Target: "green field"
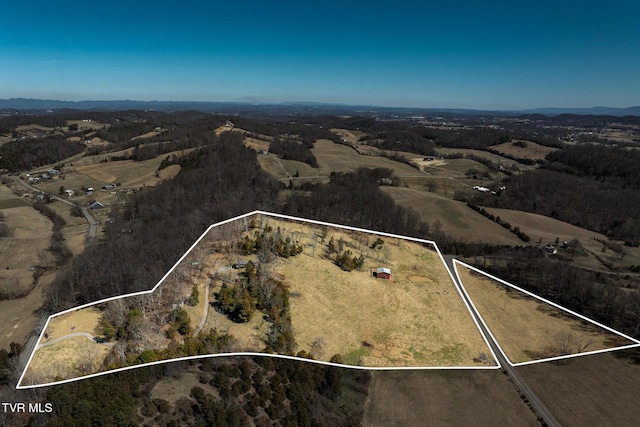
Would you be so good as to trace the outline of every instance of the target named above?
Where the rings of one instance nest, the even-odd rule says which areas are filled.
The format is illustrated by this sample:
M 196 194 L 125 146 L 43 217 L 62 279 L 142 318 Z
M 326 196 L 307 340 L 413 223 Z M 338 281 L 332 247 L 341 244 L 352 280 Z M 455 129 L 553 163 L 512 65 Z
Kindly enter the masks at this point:
M 29 206 L 29 203 L 22 199 L 3 199 L 5 200 L 0 200 L 0 210 L 3 209 L 7 209 L 20 207 Z

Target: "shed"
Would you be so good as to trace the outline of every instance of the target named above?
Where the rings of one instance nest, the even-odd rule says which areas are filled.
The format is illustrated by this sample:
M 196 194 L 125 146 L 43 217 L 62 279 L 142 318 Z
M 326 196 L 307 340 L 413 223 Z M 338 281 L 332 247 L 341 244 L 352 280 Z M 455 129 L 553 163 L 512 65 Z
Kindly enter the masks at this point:
M 233 269 L 240 269 L 245 268 L 248 263 L 248 260 L 242 260 L 235 262 L 232 266 Z
M 382 279 L 386 279 L 389 280 L 391 276 L 391 272 L 389 268 L 381 267 L 376 269 L 376 270 L 373 274 L 374 277 Z
M 90 207 L 91 210 L 103 209 L 106 207 L 101 203 L 96 201 L 91 204 Z

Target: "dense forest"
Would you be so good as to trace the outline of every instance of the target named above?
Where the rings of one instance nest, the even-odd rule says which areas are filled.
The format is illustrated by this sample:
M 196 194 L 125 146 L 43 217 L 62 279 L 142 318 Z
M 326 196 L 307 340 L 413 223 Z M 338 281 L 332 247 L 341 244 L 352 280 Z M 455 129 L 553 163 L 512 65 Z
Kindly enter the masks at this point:
M 48 137 L 40 139 L 28 139 L 9 142 L 3 145 L 0 149 L 0 169 L 6 169 L 11 172 L 15 172 L 27 170 L 45 165 L 57 163 L 67 158 L 82 152 L 85 149 L 83 143 L 70 141 L 63 137 Z

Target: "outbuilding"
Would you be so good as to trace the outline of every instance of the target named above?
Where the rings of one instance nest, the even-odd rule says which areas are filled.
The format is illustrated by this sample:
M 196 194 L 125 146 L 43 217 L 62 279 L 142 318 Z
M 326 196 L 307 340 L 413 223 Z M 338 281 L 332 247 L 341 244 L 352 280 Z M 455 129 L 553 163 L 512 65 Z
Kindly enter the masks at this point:
M 385 279 L 389 280 L 391 276 L 391 272 L 389 268 L 381 267 L 376 269 L 376 270 L 373 274 L 374 277 L 381 279 Z

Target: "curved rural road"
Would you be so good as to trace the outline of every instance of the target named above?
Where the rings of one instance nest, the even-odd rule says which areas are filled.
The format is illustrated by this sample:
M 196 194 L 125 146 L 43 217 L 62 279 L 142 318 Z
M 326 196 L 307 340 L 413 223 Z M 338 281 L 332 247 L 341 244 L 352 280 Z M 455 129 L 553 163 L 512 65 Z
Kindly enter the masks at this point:
M 38 349 L 49 346 L 66 339 L 77 337 L 85 337 L 95 343 L 97 343 L 94 336 L 88 333 L 84 332 L 75 332 L 77 333 L 72 333 L 53 340 L 48 342 L 39 344 L 36 349 Z M 98 343 L 104 345 L 113 346 L 113 343 L 104 342 L 102 343 Z
M 507 360 L 502 353 L 499 347 L 482 322 L 478 313 L 473 308 L 469 299 L 462 291 L 463 298 L 469 306 L 476 321 L 486 337 L 501 366 L 507 373 L 521 393 L 527 398 L 537 415 L 541 417 L 548 426 L 559 427 L 560 425 L 555 419 L 551 413 L 542 402 L 529 387 L 513 366 Z M 443 256 L 447 265 L 451 272 L 457 285 L 461 286 L 455 273 L 454 264 L 454 256 Z
M 86 242 L 87 247 L 94 240 L 96 231 L 97 223 L 85 207 L 81 207 L 81 210 L 85 218 L 89 224 L 89 236 Z M 20 184 L 29 189 L 33 191 L 40 192 L 38 188 L 32 186 L 20 178 L 15 178 Z M 68 200 L 64 199 L 57 196 L 53 195 L 54 198 L 59 201 L 73 207 L 76 205 Z

